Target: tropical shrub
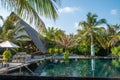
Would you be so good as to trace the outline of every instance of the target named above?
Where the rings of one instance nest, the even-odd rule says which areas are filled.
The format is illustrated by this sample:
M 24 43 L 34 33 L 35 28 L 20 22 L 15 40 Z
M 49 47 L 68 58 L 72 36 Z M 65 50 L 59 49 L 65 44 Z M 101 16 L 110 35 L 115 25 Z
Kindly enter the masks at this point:
M 90 50 L 89 51 L 89 47 L 88 44 L 84 43 L 82 43 L 80 47 L 79 46 L 80 51 L 86 55 L 88 54 Z
M 55 47 L 54 49 L 54 53 L 58 53 L 59 51 L 59 49 Z
M 48 51 L 49 54 L 53 54 L 53 49 L 51 48 L 49 48 Z
M 59 48 L 55 47 L 56 48 L 49 48 L 47 52 L 50 54 L 59 54 L 63 53 L 63 48 Z
M 69 61 L 69 51 L 68 50 L 64 52 L 64 61 L 67 62 Z
M 63 48 L 60 48 L 59 51 L 59 53 L 63 53 Z
M 113 54 L 119 56 L 120 56 L 120 46 L 118 46 L 111 48 L 112 55 Z
M 3 55 L 3 59 L 6 63 L 9 59 L 10 61 L 10 59 L 12 55 L 10 50 L 6 50 L 5 52 L 4 50 L 2 57 Z

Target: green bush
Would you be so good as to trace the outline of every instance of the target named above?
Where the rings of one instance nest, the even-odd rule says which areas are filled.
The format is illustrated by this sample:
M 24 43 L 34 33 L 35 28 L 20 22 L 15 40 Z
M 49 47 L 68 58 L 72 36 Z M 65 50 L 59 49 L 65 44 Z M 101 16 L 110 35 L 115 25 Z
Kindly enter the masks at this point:
M 119 56 L 120 56 L 120 46 L 118 46 L 111 48 L 112 55 L 113 54 Z
M 65 51 L 64 54 L 64 61 L 67 62 L 69 61 L 69 51 Z
M 49 48 L 48 51 L 49 54 L 53 54 L 53 49 L 51 48 Z
M 55 47 L 54 49 L 54 53 L 58 53 L 59 49 Z
M 10 59 L 12 55 L 10 50 L 7 50 L 3 52 L 2 57 L 3 55 L 3 59 L 6 63 L 9 59 L 10 61 Z
M 56 48 L 49 48 L 47 52 L 50 54 L 59 54 L 63 53 L 63 48 L 59 48 L 55 47 Z
M 63 48 L 60 48 L 59 51 L 59 53 L 63 53 Z

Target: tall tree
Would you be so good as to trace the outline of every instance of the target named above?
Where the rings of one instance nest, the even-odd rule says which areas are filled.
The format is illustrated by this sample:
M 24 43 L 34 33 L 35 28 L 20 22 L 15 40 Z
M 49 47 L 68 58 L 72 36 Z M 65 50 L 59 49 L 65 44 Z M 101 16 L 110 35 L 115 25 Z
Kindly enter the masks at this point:
M 101 32 L 101 35 L 96 35 L 96 37 L 98 41 L 101 45 L 103 48 L 107 50 L 107 54 L 109 54 L 110 48 L 111 47 L 115 46 L 116 44 L 120 39 L 120 34 L 119 33 L 120 29 L 120 25 L 116 24 L 117 25 L 111 25 L 107 24 L 107 26 L 108 28 L 103 30 L 103 32 Z
M 85 30 L 85 34 L 83 35 L 90 35 L 91 39 L 91 56 L 95 56 L 94 47 L 94 41 L 95 33 L 100 31 L 101 30 L 103 29 L 96 26 L 98 26 L 104 23 L 106 23 L 106 20 L 105 19 L 101 19 L 97 20 L 97 16 L 98 17 L 96 14 L 88 13 L 87 16 L 87 21 L 85 21 L 79 22 L 79 27 L 81 25 L 83 30 Z
M 48 18 L 53 18 L 54 20 L 58 17 L 57 10 L 57 4 L 60 4 L 60 0 L 0 0 L 1 1 L 1 5 L 5 8 L 9 9 L 8 10 L 16 12 L 18 14 L 24 18 L 28 20 L 29 20 L 30 23 L 34 23 L 35 25 L 35 27 L 37 27 L 39 31 L 45 30 L 45 26 L 43 22 L 40 18 L 40 16 L 44 16 Z
M 110 37 L 111 38 L 109 43 L 111 46 L 115 46 L 118 41 L 120 41 L 120 24 L 115 24 L 117 25 L 108 25 L 108 29 Z

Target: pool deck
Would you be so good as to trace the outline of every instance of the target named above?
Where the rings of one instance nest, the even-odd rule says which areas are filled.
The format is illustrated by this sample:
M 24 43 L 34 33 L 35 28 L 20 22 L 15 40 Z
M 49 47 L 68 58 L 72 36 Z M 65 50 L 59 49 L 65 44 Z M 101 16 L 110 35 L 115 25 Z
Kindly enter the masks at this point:
M 25 66 L 29 65 L 30 64 L 22 63 L 9 63 L 9 66 L 8 67 L 4 67 L 0 68 L 0 74 L 4 74 L 8 72 L 9 71 L 17 69 L 22 67 Z
M 18 62 L 19 63 L 11 62 L 7 63 L 10 65 L 8 67 L 4 67 L 0 68 L 0 74 L 4 74 L 10 71 L 21 68 L 22 67 L 27 66 L 31 64 L 36 62 L 45 60 L 46 59 L 51 59 L 51 57 L 41 57 L 43 58 L 34 59 L 30 59 L 22 63 Z

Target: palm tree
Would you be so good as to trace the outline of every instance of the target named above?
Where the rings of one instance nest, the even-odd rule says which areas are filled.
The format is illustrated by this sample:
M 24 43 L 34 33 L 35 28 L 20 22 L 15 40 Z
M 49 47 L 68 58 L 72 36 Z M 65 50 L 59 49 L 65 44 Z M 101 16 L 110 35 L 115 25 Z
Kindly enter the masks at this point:
M 59 45 L 56 45 L 56 42 L 63 35 L 65 34 L 63 30 L 57 28 L 54 28 L 54 27 L 48 27 L 48 29 L 44 33 L 46 34 L 44 36 L 46 40 L 45 40 L 45 42 L 48 48 L 54 48 L 54 47 L 58 47 Z M 47 40 L 47 41 L 46 41 Z
M 103 30 L 103 32 L 101 32 L 101 35 L 97 35 L 96 33 L 96 37 L 98 41 L 101 45 L 103 48 L 107 50 L 107 54 L 109 54 L 110 48 L 111 47 L 115 46 L 118 41 L 120 40 L 120 36 L 119 32 L 120 28 L 120 25 L 116 24 L 117 25 L 111 25 L 107 24 L 107 26 L 108 28 Z
M 35 27 L 37 27 L 39 31 L 45 30 L 45 26 L 43 22 L 40 18 L 40 16 L 44 16 L 51 19 L 51 18 L 55 20 L 58 16 L 57 11 L 57 4 L 60 4 L 60 0 L 10 0 L 4 1 L 6 0 L 0 0 L 1 1 L 1 5 L 5 8 L 9 9 L 8 10 L 16 12 L 18 14 L 25 19 L 29 20 L 30 23 L 34 23 L 35 25 Z
M 62 37 L 60 36 L 65 34 L 63 30 L 56 28 L 52 27 L 48 27 L 48 28 L 45 33 L 45 38 L 46 36 L 49 40 L 53 41 L 57 41 L 55 40 L 60 38 L 58 37 Z
M 86 34 L 90 35 L 91 39 L 91 56 L 95 56 L 94 47 L 94 40 L 95 34 L 101 30 L 103 29 L 96 26 L 98 26 L 104 23 L 106 23 L 106 20 L 105 19 L 101 19 L 97 20 L 97 16 L 98 17 L 96 14 L 88 13 L 87 16 L 87 21 L 85 21 L 79 22 L 79 27 L 81 25 L 83 29 L 84 31 L 85 29 L 85 35 L 88 35 Z
M 108 25 L 108 29 L 110 37 L 111 38 L 109 43 L 111 46 L 115 46 L 116 44 L 120 39 L 120 24 L 115 24 L 117 25 Z

